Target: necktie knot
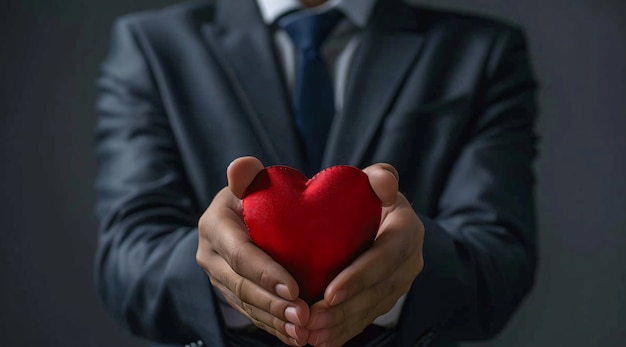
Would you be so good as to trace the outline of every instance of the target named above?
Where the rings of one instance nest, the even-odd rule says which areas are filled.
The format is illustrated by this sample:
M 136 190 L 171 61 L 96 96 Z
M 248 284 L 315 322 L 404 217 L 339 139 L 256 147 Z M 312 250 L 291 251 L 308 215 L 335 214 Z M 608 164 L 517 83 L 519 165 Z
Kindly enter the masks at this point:
M 286 31 L 291 38 L 295 47 L 302 51 L 315 50 L 317 52 L 330 33 L 342 17 L 342 13 L 338 9 L 333 9 L 328 11 L 320 13 L 316 13 L 308 11 L 301 11 L 289 14 L 279 19 L 278 24 L 282 29 Z

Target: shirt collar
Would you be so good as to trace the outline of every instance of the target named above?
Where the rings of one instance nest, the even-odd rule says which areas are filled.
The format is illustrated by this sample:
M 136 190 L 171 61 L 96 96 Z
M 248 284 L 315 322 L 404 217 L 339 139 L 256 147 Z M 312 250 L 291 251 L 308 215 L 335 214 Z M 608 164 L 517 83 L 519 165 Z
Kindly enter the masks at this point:
M 363 28 L 367 25 L 376 0 L 330 0 L 326 3 L 310 10 L 322 12 L 335 8 L 341 10 L 343 14 L 351 20 L 354 25 Z M 257 0 L 258 5 L 264 21 L 267 25 L 271 25 L 281 16 L 291 11 L 301 9 L 303 6 L 299 0 Z

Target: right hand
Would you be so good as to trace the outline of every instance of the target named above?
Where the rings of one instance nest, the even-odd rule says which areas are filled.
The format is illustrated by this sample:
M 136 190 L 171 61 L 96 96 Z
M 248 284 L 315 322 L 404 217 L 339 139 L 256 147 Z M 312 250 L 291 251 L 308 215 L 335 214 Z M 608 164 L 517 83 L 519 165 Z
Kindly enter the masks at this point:
M 233 161 L 227 170 L 228 186 L 220 191 L 201 217 L 198 224 L 199 244 L 196 256 L 197 261 L 207 274 L 214 288 L 220 292 L 229 304 L 251 320 L 253 324 L 275 336 L 288 345 L 301 346 L 305 344 L 308 338 L 309 332 L 304 326 L 309 322 L 309 307 L 299 296 L 299 289 L 296 281 L 287 271 L 253 243 L 250 238 L 243 220 L 241 200 L 246 189 L 253 179 L 264 167 L 258 159 L 251 157 L 242 157 Z

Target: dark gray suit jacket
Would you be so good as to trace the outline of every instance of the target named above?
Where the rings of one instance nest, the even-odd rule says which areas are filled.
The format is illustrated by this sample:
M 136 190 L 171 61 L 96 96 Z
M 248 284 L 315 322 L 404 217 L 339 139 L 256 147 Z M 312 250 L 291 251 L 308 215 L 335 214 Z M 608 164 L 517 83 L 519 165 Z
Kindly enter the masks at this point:
M 380 0 L 350 67 L 344 111 L 333 121 L 323 165 L 346 164 L 363 167 L 376 162 L 389 162 L 399 170 L 401 191 L 407 196 L 425 224 L 425 267 L 410 289 L 395 335 L 395 346 L 410 346 L 435 334 L 440 341 L 489 338 L 501 330 L 533 284 L 536 259 L 532 166 L 536 145 L 534 130 L 536 84 L 529 65 L 524 37 L 519 29 L 494 21 L 405 5 L 399 0 Z M 232 160 L 243 155 L 257 156 L 265 165 L 284 164 L 303 170 L 302 153 L 291 116 L 287 92 L 273 49 L 271 33 L 263 23 L 254 0 L 188 2 L 167 9 L 126 16 L 115 23 L 110 50 L 99 84 L 97 139 L 97 213 L 101 221 L 96 266 L 97 287 L 105 305 L 117 322 L 133 333 L 156 341 L 182 344 L 201 339 L 207 346 L 224 346 L 223 326 L 210 282 L 195 260 L 198 218 L 225 183 L 225 169 Z

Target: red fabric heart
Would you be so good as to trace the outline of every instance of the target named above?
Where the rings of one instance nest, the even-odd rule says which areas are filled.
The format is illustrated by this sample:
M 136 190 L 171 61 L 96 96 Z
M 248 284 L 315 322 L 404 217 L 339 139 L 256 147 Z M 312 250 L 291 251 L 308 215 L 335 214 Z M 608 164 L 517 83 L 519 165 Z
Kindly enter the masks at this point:
M 243 216 L 253 242 L 289 271 L 299 284 L 301 297 L 310 304 L 322 299 L 325 289 L 332 279 L 373 243 L 379 226 L 381 215 L 381 203 L 369 184 L 368 176 L 357 168 L 349 166 L 335 166 L 322 171 L 309 180 L 300 172 L 292 168 L 284 166 L 271 166 L 260 172 L 245 192 L 243 200 Z

